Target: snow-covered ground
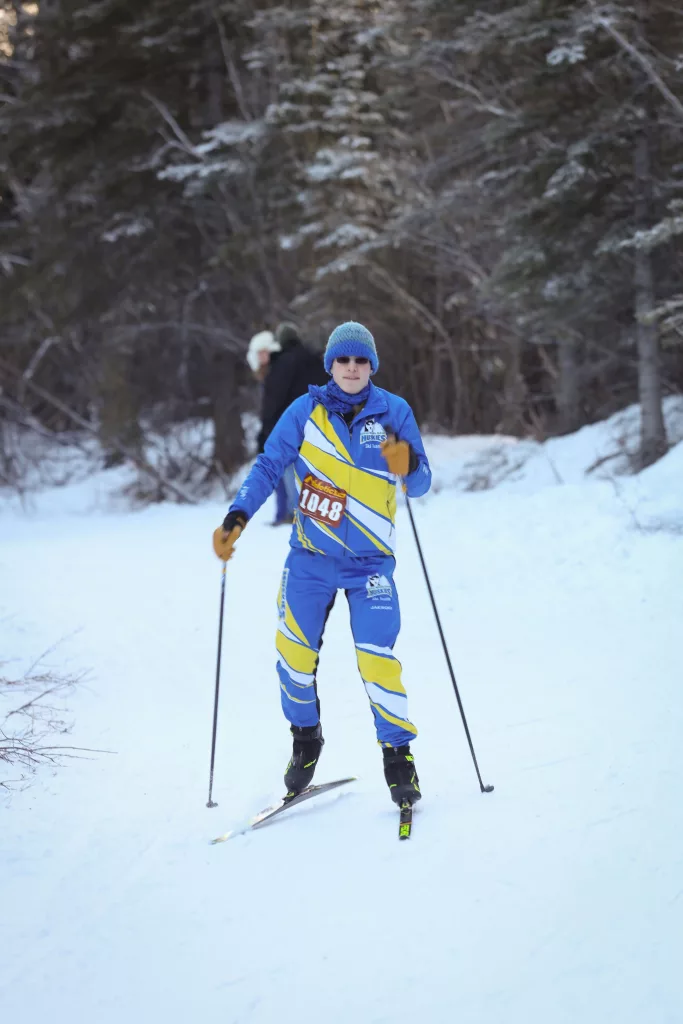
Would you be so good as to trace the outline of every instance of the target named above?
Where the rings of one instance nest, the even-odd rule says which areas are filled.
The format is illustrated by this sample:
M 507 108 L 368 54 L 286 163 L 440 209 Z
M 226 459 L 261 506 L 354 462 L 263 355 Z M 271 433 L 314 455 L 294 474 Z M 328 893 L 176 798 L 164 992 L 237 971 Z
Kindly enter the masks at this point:
M 319 675 L 326 743 L 316 781 L 355 773 L 354 785 L 297 809 L 260 831 L 212 848 L 208 841 L 279 796 L 290 745 L 274 670 L 275 597 L 288 537 L 269 527 L 270 506 L 250 525 L 228 570 L 214 811 L 206 809 L 220 575 L 209 541 L 226 503 L 155 507 L 129 514 L 110 498 L 122 471 L 114 471 L 35 496 L 24 513 L 10 500 L 0 506 L 0 643 L 6 671 L 15 676 L 52 645 L 44 666 L 88 676 L 69 699 L 75 728 L 58 742 L 105 751 L 47 773 L 0 805 L 0 1014 L 6 1021 L 106 1024 L 219 1020 L 225 1024 L 293 1024 L 310 1019 L 331 1024 L 453 1024 L 681 1024 L 683 1003 L 680 963 L 683 931 L 683 687 L 683 443 L 639 477 L 605 478 L 617 459 L 584 473 L 609 452 L 615 422 L 541 445 L 476 439 L 430 439 L 437 487 L 413 507 L 484 781 L 496 785 L 490 796 L 479 791 L 406 515 L 400 510 L 398 572 L 404 625 L 397 649 L 420 736 L 413 747 L 424 793 L 410 843 L 399 843 L 369 709 L 355 665 L 345 602 L 339 601 L 328 624 Z M 681 400 L 670 400 L 673 439 L 683 436 Z

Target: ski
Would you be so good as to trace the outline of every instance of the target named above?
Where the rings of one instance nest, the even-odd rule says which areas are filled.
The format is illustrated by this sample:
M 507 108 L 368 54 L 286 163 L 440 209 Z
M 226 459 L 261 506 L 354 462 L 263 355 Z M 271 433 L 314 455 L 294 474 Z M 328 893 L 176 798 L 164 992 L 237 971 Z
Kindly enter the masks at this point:
M 356 780 L 356 777 L 349 777 L 322 784 L 309 786 L 296 796 L 284 796 L 279 802 L 264 809 L 238 827 L 210 841 L 211 846 L 220 843 L 264 825 L 274 817 L 290 807 Z
M 412 829 L 412 805 L 406 800 L 401 804 L 400 811 L 399 834 L 399 840 L 406 840 L 410 838 Z

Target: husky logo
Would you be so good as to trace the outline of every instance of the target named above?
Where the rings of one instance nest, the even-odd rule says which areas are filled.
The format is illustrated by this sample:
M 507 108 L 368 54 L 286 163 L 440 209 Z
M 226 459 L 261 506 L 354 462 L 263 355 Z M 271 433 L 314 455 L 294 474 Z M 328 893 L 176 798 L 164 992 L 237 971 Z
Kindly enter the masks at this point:
M 382 597 L 392 598 L 392 586 L 386 576 L 378 574 L 368 576 L 366 584 L 367 597 L 370 599 L 376 599 Z
M 367 419 L 361 431 L 360 440 L 361 444 L 367 444 L 372 443 L 379 444 L 387 439 L 387 435 L 382 424 L 373 419 Z

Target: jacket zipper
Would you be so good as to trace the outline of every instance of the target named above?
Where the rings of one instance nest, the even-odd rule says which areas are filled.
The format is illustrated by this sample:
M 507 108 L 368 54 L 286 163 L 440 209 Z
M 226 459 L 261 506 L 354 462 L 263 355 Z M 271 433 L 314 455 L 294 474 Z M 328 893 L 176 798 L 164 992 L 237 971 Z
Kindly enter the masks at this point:
M 353 420 L 349 425 L 343 417 L 341 417 L 349 433 L 349 452 L 353 462 L 352 445 L 352 430 Z M 345 545 L 343 551 L 343 556 L 346 557 L 348 553 L 348 533 L 349 525 L 347 516 L 345 515 L 346 526 L 344 539 Z M 348 491 L 347 493 L 347 503 L 348 501 Z

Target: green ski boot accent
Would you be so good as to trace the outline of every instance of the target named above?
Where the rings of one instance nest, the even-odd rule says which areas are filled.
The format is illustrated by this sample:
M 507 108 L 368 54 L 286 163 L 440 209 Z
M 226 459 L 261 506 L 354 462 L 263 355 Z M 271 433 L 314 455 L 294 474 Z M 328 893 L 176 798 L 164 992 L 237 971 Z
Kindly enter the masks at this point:
M 284 780 L 288 797 L 301 793 L 312 781 L 324 742 L 320 723 L 312 727 L 301 727 L 291 726 L 291 731 L 293 738 L 293 752 L 285 773 Z

